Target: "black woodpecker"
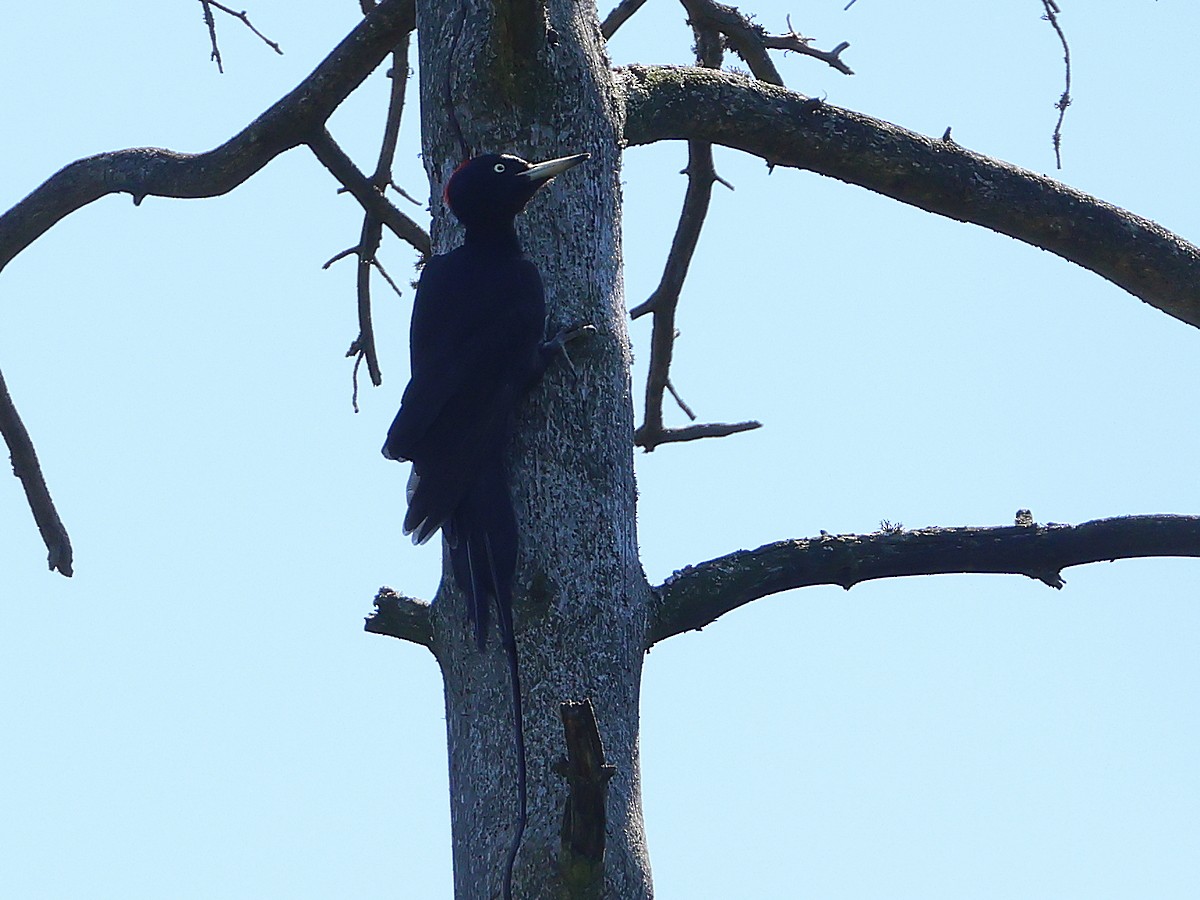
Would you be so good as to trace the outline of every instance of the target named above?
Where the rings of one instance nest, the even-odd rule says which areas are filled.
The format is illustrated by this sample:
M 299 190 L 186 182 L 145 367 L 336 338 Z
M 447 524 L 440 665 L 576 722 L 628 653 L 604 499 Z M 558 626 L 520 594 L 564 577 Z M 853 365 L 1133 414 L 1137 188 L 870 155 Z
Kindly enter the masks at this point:
M 526 770 L 521 696 L 512 613 L 512 586 L 516 564 L 518 536 L 504 459 L 517 405 L 565 342 L 586 328 L 545 341 L 546 315 L 542 280 L 536 265 L 524 256 L 513 221 L 543 185 L 589 157 L 586 153 L 533 164 L 510 154 L 488 154 L 469 159 L 453 173 L 444 190 L 445 203 L 466 229 L 463 246 L 428 260 L 418 283 L 411 326 L 411 378 L 382 450 L 385 458 L 412 463 L 404 528 L 420 544 L 441 529 L 448 547 L 454 578 L 466 599 L 466 611 L 479 650 L 484 650 L 493 603 L 509 665 L 516 749 L 518 817 L 504 872 L 504 898 L 511 900 L 513 870 L 526 822 Z
M 480 650 L 485 644 L 493 601 L 502 629 L 511 623 L 511 589 L 517 555 L 517 533 L 503 457 L 518 403 L 541 375 L 562 341 L 544 341 L 546 316 L 543 287 L 537 266 L 523 255 L 513 221 L 542 186 L 558 175 L 588 158 L 588 153 L 533 164 L 509 154 L 486 154 L 468 160 L 455 171 L 445 186 L 444 201 L 465 228 L 465 243 L 448 253 L 430 258 L 418 282 L 411 325 L 411 379 L 381 452 L 388 459 L 413 462 L 403 529 L 417 544 L 427 541 L 440 527 L 448 544 L 455 580 L 467 599 L 467 611 Z

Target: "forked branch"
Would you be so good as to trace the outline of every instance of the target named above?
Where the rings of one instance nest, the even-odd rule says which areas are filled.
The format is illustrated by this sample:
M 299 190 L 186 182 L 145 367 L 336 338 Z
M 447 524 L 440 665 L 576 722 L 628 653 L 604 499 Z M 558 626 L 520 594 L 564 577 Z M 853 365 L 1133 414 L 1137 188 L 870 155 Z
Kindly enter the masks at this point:
M 1076 526 L 1057 524 L 1023 524 L 1001 527 L 932 528 L 908 531 L 890 529 L 867 535 L 832 535 L 777 542 L 749 551 L 740 551 L 679 571 L 657 588 L 658 602 L 648 634 L 647 646 L 681 632 L 700 629 L 724 614 L 761 597 L 791 589 L 817 585 L 837 585 L 847 589 L 867 580 L 905 576 L 965 573 L 1019 574 L 1038 580 L 1057 590 L 1065 585 L 1060 572 L 1067 567 L 1109 560 L 1152 557 L 1200 557 L 1200 516 L 1127 516 L 1091 521 Z
M 294 89 L 227 142 L 210 151 L 189 155 L 159 148 L 139 148 L 102 153 L 67 165 L 0 217 L 0 269 L 65 216 L 108 194 L 129 193 L 137 204 L 146 197 L 198 198 L 222 195 L 240 185 L 278 155 L 301 144 L 322 131 L 325 121 L 387 56 L 401 36 L 415 29 L 414 0 L 384 0 Z
M 129 193 L 136 204 L 148 196 L 196 198 L 222 195 L 243 183 L 279 154 L 324 133 L 324 122 L 415 26 L 414 0 L 384 0 L 294 89 L 226 143 L 205 153 L 185 154 L 158 148 L 139 148 L 104 153 L 76 161 L 64 167 L 0 217 L 0 270 L 61 219 L 108 194 Z M 6 391 L 0 409 L 4 421 L 3 436 L 50 554 L 50 568 L 71 574 L 71 545 L 44 484 L 31 442 Z
M 202 6 L 204 20 L 209 32 L 211 44 L 211 58 L 217 65 L 219 72 L 224 72 L 222 59 L 218 44 L 215 20 L 211 9 L 215 8 L 240 21 L 263 42 L 281 56 L 283 52 L 278 43 L 268 38 L 251 23 L 246 11 L 237 12 L 215 0 L 200 0 Z
M 688 164 L 683 173 L 689 178 L 680 217 L 660 282 L 648 300 L 631 310 L 630 315 L 634 320 L 648 313 L 653 315 L 649 369 L 647 377 L 644 422 L 635 432 L 634 443 L 649 452 L 661 444 L 727 436 L 760 427 L 759 422 L 723 423 L 690 426 L 682 429 L 665 427 L 663 415 L 664 395 L 669 391 L 685 414 L 693 420 L 697 417 L 681 399 L 670 380 L 670 369 L 677 332 L 676 315 L 683 285 L 708 212 L 714 183 L 720 182 L 732 190 L 732 186 L 716 175 L 711 144 L 703 141 L 688 141 Z M 693 22 L 697 63 L 703 67 L 718 69 L 724 53 L 715 25 L 699 26 Z

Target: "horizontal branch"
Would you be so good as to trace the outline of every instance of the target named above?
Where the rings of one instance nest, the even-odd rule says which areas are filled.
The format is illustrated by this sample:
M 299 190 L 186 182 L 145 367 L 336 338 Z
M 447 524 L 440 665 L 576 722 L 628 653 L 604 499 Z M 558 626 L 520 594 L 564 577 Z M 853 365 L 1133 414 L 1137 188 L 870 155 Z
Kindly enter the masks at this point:
M 635 431 L 634 444 L 649 452 L 663 444 L 685 442 L 707 438 L 726 437 L 760 428 L 762 423 L 751 420 L 737 423 L 716 423 L 702 424 L 673 428 L 642 426 Z
M 818 585 L 837 585 L 847 589 L 866 580 L 915 575 L 985 573 L 1026 575 L 1057 589 L 1064 585 L 1060 570 L 1072 566 L 1119 559 L 1154 557 L 1200 557 L 1200 516 L 1125 516 L 1091 521 L 1075 526 L 1057 524 L 992 527 L 932 528 L 908 531 L 891 530 L 865 535 L 822 535 L 816 538 L 782 541 L 748 551 L 739 551 L 679 571 L 656 589 L 659 600 L 650 628 L 648 645 L 681 632 L 703 628 L 721 615 L 764 596 L 796 588 Z
M 236 188 L 278 155 L 302 143 L 319 130 L 338 105 L 386 58 L 399 37 L 415 28 L 415 0 L 385 0 L 358 25 L 306 79 L 233 138 L 213 150 L 193 155 L 159 148 L 137 148 L 99 154 L 68 164 L 0 218 L 0 270 L 57 222 L 78 209 L 110 193 L 130 193 L 137 204 L 146 196 L 193 198 L 217 196 Z
M 630 66 L 616 72 L 626 105 L 625 138 L 630 146 L 665 140 L 703 140 L 751 153 L 774 165 L 802 168 L 852 183 L 939 215 L 989 228 L 1054 253 L 1096 273 L 1157 308 L 1189 324 L 1200 326 L 1200 249 L 1153 222 L 1030 171 L 974 153 L 949 140 L 937 140 L 855 112 L 837 108 L 791 91 L 733 74 L 699 68 Z
M 431 607 L 428 602 L 400 594 L 387 587 L 381 587 L 374 599 L 375 611 L 365 621 L 364 630 L 370 633 L 393 637 L 431 648 L 433 641 Z

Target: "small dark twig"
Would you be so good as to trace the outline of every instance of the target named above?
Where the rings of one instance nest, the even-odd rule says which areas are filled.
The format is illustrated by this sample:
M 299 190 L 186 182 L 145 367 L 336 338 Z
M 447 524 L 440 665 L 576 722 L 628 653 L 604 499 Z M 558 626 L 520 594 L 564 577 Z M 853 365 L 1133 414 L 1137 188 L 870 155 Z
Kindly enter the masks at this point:
M 676 403 L 684 413 L 691 421 L 695 421 L 697 417 L 693 410 L 690 407 L 682 398 L 669 378 L 666 381 L 665 388 L 669 391 Z
M 215 0 L 200 0 L 203 10 L 204 20 L 209 32 L 212 47 L 211 58 L 216 62 L 220 74 L 224 72 L 222 60 L 218 45 L 215 21 L 212 11 L 213 7 L 240 21 L 261 40 L 278 54 L 282 56 L 283 52 L 278 43 L 269 39 L 250 22 L 246 11 L 237 12 Z
M 1059 112 L 1052 139 L 1056 160 L 1056 167 L 1062 170 L 1061 153 L 1062 127 L 1067 108 L 1071 103 L 1071 60 L 1069 47 L 1065 34 L 1058 21 L 1057 16 L 1061 11 L 1054 0 L 1042 0 L 1045 12 L 1044 17 L 1050 23 L 1057 35 L 1063 48 L 1064 56 L 1064 74 L 1065 80 L 1064 91 L 1054 106 Z
M 13 403 L 2 374 L 0 372 L 0 433 L 9 449 L 13 473 L 21 482 L 31 511 L 48 552 L 48 568 L 70 578 L 73 572 L 73 558 L 70 540 L 47 488 L 32 441 Z
M 851 45 L 843 40 L 828 52 L 811 46 L 812 38 L 801 35 L 794 30 L 789 15 L 787 21 L 788 33 L 783 35 L 763 35 L 761 39 L 766 49 L 775 49 L 802 54 L 826 63 L 833 68 L 846 75 L 854 75 L 853 70 L 841 60 L 841 53 Z
M 780 86 L 784 84 L 782 77 L 766 51 L 773 49 L 802 54 L 821 61 L 844 74 L 852 75 L 853 71 L 841 58 L 841 54 L 850 46 L 848 42 L 841 42 L 833 50 L 825 51 L 810 46 L 813 39 L 796 33 L 788 18 L 788 34 L 771 35 L 761 26 L 755 23 L 737 8 L 711 0 L 681 0 L 694 29 L 714 29 L 724 35 L 728 48 L 734 51 L 747 65 L 756 79 Z
M 623 0 L 607 15 L 601 26 L 601 32 L 606 40 L 610 39 L 620 26 L 642 7 L 647 0 Z
M 209 32 L 212 50 L 211 51 L 210 58 L 217 64 L 219 73 L 223 74 L 224 72 L 222 60 L 219 49 L 216 30 L 215 21 L 210 4 L 207 0 L 201 0 L 204 20 Z
M 392 54 L 392 67 L 389 73 L 392 86 L 381 146 L 373 174 L 368 180 L 340 149 L 326 130 L 312 148 L 314 153 L 364 206 L 364 217 L 358 246 L 335 257 L 327 265 L 352 253 L 358 256 L 356 287 L 359 334 L 346 355 L 355 357 L 352 379 L 352 408 L 358 413 L 358 373 L 360 365 L 365 358 L 371 382 L 377 387 L 383 383 L 374 337 L 370 280 L 372 267 L 377 270 L 398 296 L 401 292 L 378 258 L 386 212 L 407 228 L 409 235 L 406 239 L 426 257 L 431 249 L 429 236 L 385 198 L 385 189 L 393 184 L 392 167 L 397 145 L 407 83 L 409 38 L 406 33 L 397 44 Z M 362 0 L 362 8 L 365 14 L 374 8 L 373 0 Z

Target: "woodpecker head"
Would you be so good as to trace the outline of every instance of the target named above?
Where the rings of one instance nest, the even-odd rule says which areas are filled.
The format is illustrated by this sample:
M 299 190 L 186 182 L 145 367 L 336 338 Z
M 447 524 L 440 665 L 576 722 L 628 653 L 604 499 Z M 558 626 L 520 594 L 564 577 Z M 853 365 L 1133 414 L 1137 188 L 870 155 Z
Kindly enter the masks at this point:
M 522 210 L 539 189 L 557 175 L 589 158 L 589 154 L 584 153 L 533 164 L 511 154 L 485 154 L 466 161 L 456 169 L 445 186 L 444 199 L 456 218 L 467 228 L 505 227 Z

